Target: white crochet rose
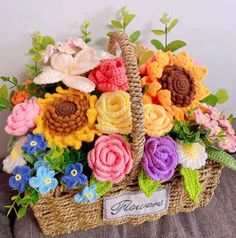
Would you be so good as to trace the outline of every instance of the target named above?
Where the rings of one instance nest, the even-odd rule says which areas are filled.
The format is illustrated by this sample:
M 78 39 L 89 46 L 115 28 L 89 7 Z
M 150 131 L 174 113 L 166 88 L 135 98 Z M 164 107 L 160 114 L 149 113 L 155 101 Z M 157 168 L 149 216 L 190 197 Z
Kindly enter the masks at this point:
M 207 154 L 204 146 L 203 146 L 199 143 L 195 143 L 188 145 L 186 145 L 180 142 L 177 142 L 177 150 L 179 157 L 179 164 L 186 168 L 193 169 L 191 170 L 199 169 L 206 164 L 207 156 Z
M 9 156 L 6 157 L 3 161 L 3 170 L 8 173 L 11 174 L 16 166 L 23 166 L 27 163 L 26 162 L 23 156 L 23 150 L 20 148 L 25 144 L 26 140 L 26 137 L 21 137 L 15 144 Z

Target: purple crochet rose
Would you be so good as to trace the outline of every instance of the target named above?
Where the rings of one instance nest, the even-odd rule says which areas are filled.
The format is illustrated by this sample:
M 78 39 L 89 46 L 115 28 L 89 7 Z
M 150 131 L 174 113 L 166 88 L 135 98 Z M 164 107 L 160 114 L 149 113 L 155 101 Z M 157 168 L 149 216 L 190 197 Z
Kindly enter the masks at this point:
M 169 136 L 166 136 L 162 137 L 150 138 L 146 140 L 144 154 L 142 161 L 142 166 L 145 171 L 152 179 L 157 181 L 164 180 L 169 180 L 173 175 L 176 167 L 178 163 L 178 155 L 176 149 L 176 144 L 174 140 L 170 137 Z

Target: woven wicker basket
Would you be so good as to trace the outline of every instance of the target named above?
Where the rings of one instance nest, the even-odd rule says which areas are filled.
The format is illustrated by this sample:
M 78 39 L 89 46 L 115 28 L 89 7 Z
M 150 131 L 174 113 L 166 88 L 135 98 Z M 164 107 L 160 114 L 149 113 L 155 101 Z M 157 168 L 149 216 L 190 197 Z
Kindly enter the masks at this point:
M 66 233 L 70 233 L 74 231 L 85 230 L 106 225 L 117 225 L 127 223 L 137 225 L 147 221 L 153 221 L 158 219 L 164 215 L 173 215 L 179 212 L 188 212 L 192 211 L 198 207 L 202 207 L 206 205 L 212 197 L 216 187 L 219 182 L 222 166 L 209 160 L 206 166 L 200 172 L 200 180 L 203 190 L 197 205 L 193 204 L 184 189 L 182 178 L 176 170 L 175 176 L 169 181 L 162 184 L 160 188 L 168 188 L 170 192 L 168 209 L 162 212 L 150 215 L 143 215 L 132 217 L 125 217 L 117 220 L 107 221 L 103 220 L 103 197 L 94 203 L 85 203 L 77 204 L 74 200 L 75 191 L 68 190 L 62 186 L 58 187 L 52 192 L 46 196 L 42 196 L 36 205 L 32 207 L 35 216 L 44 234 L 48 236 L 53 236 Z M 108 50 L 111 54 L 116 54 L 116 46 L 120 47 L 125 64 L 129 81 L 129 90 L 131 102 L 131 107 L 133 127 L 132 132 L 132 153 L 134 164 L 132 171 L 121 183 L 114 186 L 106 196 L 113 196 L 126 191 L 132 191 L 139 190 L 137 178 L 140 167 L 140 163 L 143 153 L 145 138 L 142 99 L 142 94 L 140 84 L 140 78 L 136 59 L 132 43 L 128 39 L 126 35 L 123 31 L 117 31 L 112 33 L 109 43 Z

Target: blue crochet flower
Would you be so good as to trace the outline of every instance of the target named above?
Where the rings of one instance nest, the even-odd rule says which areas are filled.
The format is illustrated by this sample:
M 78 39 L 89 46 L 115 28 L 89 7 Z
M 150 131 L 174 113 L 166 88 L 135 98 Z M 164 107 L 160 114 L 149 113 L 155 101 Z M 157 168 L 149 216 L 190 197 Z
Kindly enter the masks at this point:
M 42 166 L 38 168 L 36 173 L 36 177 L 32 177 L 29 181 L 30 186 L 33 188 L 38 189 L 41 195 L 45 195 L 50 191 L 54 189 L 55 189 L 58 184 L 58 182 L 56 178 L 54 178 L 55 174 L 55 171 L 51 170 L 50 171 L 50 166 Z
M 44 166 L 48 166 L 48 162 L 44 159 L 44 155 L 45 157 L 46 153 L 41 153 L 38 157 L 36 163 L 35 161 L 34 168 L 37 170 L 39 167 Z
M 82 192 L 80 194 L 76 194 L 74 197 L 75 201 L 79 203 L 82 202 L 93 202 L 97 201 L 98 197 L 98 195 L 96 191 L 97 186 L 98 185 L 94 184 L 89 187 L 84 188 Z
M 83 165 L 81 163 L 77 163 L 75 164 L 70 164 L 65 168 L 66 175 L 65 175 L 61 178 L 62 182 L 64 182 L 69 189 L 73 189 L 79 184 L 84 184 L 88 182 L 87 176 L 86 176 L 82 173 L 83 169 Z
M 31 155 L 33 155 L 36 151 L 41 150 L 45 150 L 47 148 L 47 144 L 43 136 L 44 135 L 38 134 L 34 134 L 36 135 L 30 134 L 27 135 L 27 140 L 25 144 L 22 148 L 24 151 Z
M 15 176 L 10 177 L 9 182 L 9 186 L 12 188 L 17 188 L 21 194 L 22 193 L 25 191 L 25 188 L 29 181 L 31 176 L 31 169 L 27 166 L 20 166 L 22 167 L 16 166 L 13 171 L 13 175 Z

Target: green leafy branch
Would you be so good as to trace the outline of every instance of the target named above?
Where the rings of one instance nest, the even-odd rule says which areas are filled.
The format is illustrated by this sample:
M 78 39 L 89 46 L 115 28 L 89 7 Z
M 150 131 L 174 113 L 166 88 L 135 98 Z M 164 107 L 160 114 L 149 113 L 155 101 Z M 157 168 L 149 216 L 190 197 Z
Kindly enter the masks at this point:
M 11 85 L 9 88 L 9 90 L 6 84 L 3 84 L 0 88 L 0 112 L 6 109 L 10 109 L 12 108 L 11 103 L 11 98 L 15 91 L 16 90 L 21 91 L 25 89 L 25 86 L 18 83 L 18 81 L 16 77 L 1 76 L 0 79 L 2 81 Z
M 125 31 L 129 24 L 132 22 L 136 15 L 132 13 L 131 13 L 127 10 L 125 6 L 121 8 L 121 17 L 122 17 L 121 21 L 115 20 L 113 20 L 111 21 L 111 25 L 117 29 L 121 29 Z M 133 43 L 137 43 L 140 37 L 141 33 L 138 29 L 137 31 L 134 31 L 131 35 L 130 33 L 129 38 Z M 111 32 L 110 32 L 106 35 L 110 36 L 111 34 Z
M 215 94 L 211 94 L 203 99 L 203 100 L 200 101 L 203 103 L 205 103 L 214 107 L 215 107 L 217 103 L 222 104 L 223 104 L 227 101 L 229 97 L 227 91 L 223 89 L 219 89 Z
M 180 21 L 177 19 L 175 19 L 171 21 L 171 19 L 168 15 L 167 13 L 164 13 L 162 17 L 160 18 L 160 22 L 164 25 L 164 29 L 158 29 L 152 30 L 153 33 L 158 36 L 164 36 L 164 44 L 160 41 L 156 39 L 151 40 L 152 45 L 157 49 L 161 50 L 165 52 L 169 51 L 174 52 L 183 47 L 187 45 L 184 41 L 178 40 L 173 41 L 169 43 L 168 42 L 168 35 L 178 23 Z
M 49 164 L 51 169 L 57 171 L 55 172 L 64 174 L 65 168 L 70 164 L 74 164 L 78 162 L 82 163 L 84 166 L 86 162 L 87 155 L 84 151 L 80 150 L 58 148 L 57 146 L 53 145 L 50 151 L 44 156 L 45 162 L 46 160 Z
M 38 63 L 42 61 L 42 55 L 45 51 L 48 45 L 55 45 L 55 42 L 53 38 L 49 36 L 43 36 L 38 32 L 37 32 L 32 35 L 32 47 L 29 51 L 30 54 L 32 54 L 32 59 L 34 63 L 35 64 L 26 65 L 27 68 L 30 69 L 29 75 L 32 76 L 36 77 L 37 76 L 42 72 L 41 68 Z
M 138 64 L 139 66 L 143 64 L 147 61 L 154 56 L 154 52 L 145 48 L 140 44 L 136 44 L 135 48 L 135 52 L 137 57 Z
M 24 197 L 21 197 L 21 196 L 20 192 L 19 194 L 12 197 L 11 200 L 14 202 L 10 205 L 4 206 L 9 209 L 8 210 L 7 216 L 9 216 L 13 210 L 17 216 L 18 219 L 23 218 L 26 213 L 28 206 L 33 205 L 35 205 L 39 199 L 39 193 L 34 189 L 30 187 L 29 186 L 26 190 Z
M 86 44 L 87 43 L 88 43 L 92 41 L 92 39 L 90 37 L 91 32 L 88 30 L 89 26 L 91 25 L 90 22 L 89 22 L 85 20 L 81 27 L 82 34 L 82 38 Z
M 174 119 L 173 124 L 174 125 L 172 130 L 170 133 L 171 136 L 176 139 L 181 141 L 185 144 L 190 144 L 195 143 L 200 141 L 200 133 L 199 126 L 197 125 L 192 124 L 192 125 L 187 122 L 188 121 L 182 120 L 179 121 Z

